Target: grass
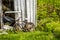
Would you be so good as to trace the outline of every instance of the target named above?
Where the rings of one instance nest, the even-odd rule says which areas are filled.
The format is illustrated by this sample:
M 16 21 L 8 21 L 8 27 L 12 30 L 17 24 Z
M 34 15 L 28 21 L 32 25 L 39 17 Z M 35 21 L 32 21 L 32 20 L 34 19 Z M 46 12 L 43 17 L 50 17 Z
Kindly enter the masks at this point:
M 37 31 L 33 32 L 21 32 L 17 34 L 12 34 L 4 35 L 0 35 L 0 40 L 55 40 L 55 38 L 52 33 L 48 32 L 44 32 Z

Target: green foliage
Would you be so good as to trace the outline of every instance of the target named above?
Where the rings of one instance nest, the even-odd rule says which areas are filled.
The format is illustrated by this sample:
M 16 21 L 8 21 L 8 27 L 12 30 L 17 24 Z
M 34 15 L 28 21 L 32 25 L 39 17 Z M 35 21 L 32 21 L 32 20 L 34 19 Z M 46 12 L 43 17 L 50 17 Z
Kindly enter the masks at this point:
M 9 34 L 14 34 L 15 33 L 14 30 L 7 30 L 6 32 Z
M 60 21 L 60 10 L 59 9 L 60 9 L 60 7 L 58 7 L 60 5 L 59 3 L 60 1 L 57 0 L 45 0 L 44 2 L 43 0 L 37 0 L 37 28 L 36 28 L 37 30 L 47 31 L 46 28 L 49 29 L 45 26 L 48 25 L 49 23 L 51 23 L 51 22 L 54 23 L 55 21 Z M 56 1 L 58 1 L 58 3 Z M 52 23 L 51 25 L 53 25 Z M 56 27 L 58 27 L 56 26 Z M 54 22 L 53 21 L 54 21 Z M 49 26 L 50 27 L 50 26 Z
M 46 18 L 44 19 L 40 19 L 42 20 L 38 21 L 37 25 L 37 29 L 44 31 L 45 29 L 45 24 L 50 22 L 54 19 L 50 18 Z
M 56 29 L 60 27 L 60 22 L 58 21 L 54 22 L 54 21 L 51 22 L 46 24 L 46 27 L 47 31 L 53 31 L 53 32 L 58 30 Z
M 60 26 L 59 26 L 54 29 L 54 33 L 52 33 L 56 36 L 54 37 L 60 38 Z
M 56 37 L 60 37 L 60 0 L 37 0 L 37 25 L 36 30 L 45 31 L 49 32 L 53 32 L 53 33 Z
M 36 32 L 21 32 L 18 34 L 12 34 L 4 35 L 0 35 L 0 40 L 54 40 L 55 39 L 52 33 L 46 32 L 34 31 Z

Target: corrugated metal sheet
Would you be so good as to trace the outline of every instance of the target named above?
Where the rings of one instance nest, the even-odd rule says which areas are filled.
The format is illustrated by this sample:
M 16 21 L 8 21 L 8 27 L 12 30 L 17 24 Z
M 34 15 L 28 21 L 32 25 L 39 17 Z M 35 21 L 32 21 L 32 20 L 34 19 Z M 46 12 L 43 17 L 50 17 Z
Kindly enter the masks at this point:
M 27 18 L 28 22 L 32 22 L 32 23 L 36 24 L 36 0 L 25 0 L 27 1 L 26 5 L 27 3 Z
M 15 20 L 17 20 L 18 18 L 20 22 L 21 25 L 22 23 L 22 21 L 27 20 L 29 22 L 31 22 L 35 24 L 36 22 L 36 0 L 14 0 L 14 11 L 17 11 L 17 13 L 15 15 Z M 0 11 L 1 11 L 2 11 L 1 0 L 0 1 Z M 20 14 L 18 11 L 21 11 Z M 12 12 L 11 10 L 10 12 Z M 1 12 L 0 13 L 3 13 Z M 19 19 L 19 18 L 20 18 L 21 19 Z
M 16 11 L 21 11 L 21 13 L 17 13 L 16 16 L 16 20 L 18 16 L 18 18 L 21 17 L 20 21 L 24 20 L 22 21 L 24 21 L 26 18 L 28 22 L 31 22 L 35 24 L 36 23 L 35 19 L 36 21 L 35 17 L 36 19 L 36 0 L 14 0 L 15 6 L 14 6 Z M 25 17 L 26 16 L 28 17 Z

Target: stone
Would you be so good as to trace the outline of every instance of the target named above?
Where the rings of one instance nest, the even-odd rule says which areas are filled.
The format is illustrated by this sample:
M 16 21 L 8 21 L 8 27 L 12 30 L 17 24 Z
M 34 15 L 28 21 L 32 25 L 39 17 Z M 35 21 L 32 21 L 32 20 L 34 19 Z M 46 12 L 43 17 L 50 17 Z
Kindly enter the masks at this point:
M 8 25 L 5 25 L 1 28 L 6 31 L 9 30 L 13 30 L 13 27 L 12 27 Z

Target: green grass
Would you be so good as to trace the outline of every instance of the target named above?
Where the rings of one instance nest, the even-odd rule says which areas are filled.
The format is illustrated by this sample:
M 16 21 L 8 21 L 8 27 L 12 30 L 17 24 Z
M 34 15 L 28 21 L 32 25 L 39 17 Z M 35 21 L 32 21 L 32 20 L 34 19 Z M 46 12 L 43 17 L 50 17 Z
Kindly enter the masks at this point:
M 36 32 L 21 32 L 17 34 L 12 34 L 4 35 L 0 35 L 0 40 L 55 40 L 55 38 L 52 33 L 46 32 L 34 31 Z

